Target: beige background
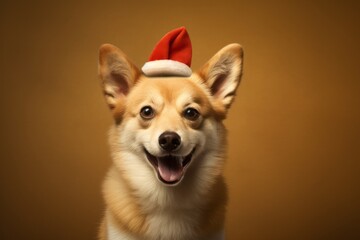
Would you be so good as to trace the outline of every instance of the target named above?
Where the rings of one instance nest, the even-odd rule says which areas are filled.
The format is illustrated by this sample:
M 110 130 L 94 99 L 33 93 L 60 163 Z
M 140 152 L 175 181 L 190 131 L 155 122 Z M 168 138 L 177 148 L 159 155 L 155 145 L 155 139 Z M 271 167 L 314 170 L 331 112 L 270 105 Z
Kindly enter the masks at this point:
M 228 209 L 226 232 L 229 239 L 259 240 L 304 239 L 355 239 L 360 237 L 360 102 L 359 98 L 360 88 L 360 8 L 356 1 L 190 1 L 89 1 L 7 1 L 0 2 L 1 34 L 0 42 L 1 72 L 0 93 L 1 113 L 1 157 L 0 176 L 1 194 L 0 202 L 1 212 L 0 239 L 68 240 L 77 239 L 95 239 L 97 227 L 104 208 L 100 193 L 101 182 L 110 163 L 106 136 L 106 132 L 112 120 L 103 100 L 97 77 L 97 51 L 101 43 L 109 42 L 121 47 L 140 67 L 145 62 L 155 44 L 163 34 L 175 27 L 186 26 L 193 41 L 193 68 L 197 68 L 223 46 L 232 42 L 239 42 L 245 47 L 245 65 L 244 76 L 235 102 L 226 121 L 229 132 L 229 157 L 225 173 L 229 185 L 230 201 Z

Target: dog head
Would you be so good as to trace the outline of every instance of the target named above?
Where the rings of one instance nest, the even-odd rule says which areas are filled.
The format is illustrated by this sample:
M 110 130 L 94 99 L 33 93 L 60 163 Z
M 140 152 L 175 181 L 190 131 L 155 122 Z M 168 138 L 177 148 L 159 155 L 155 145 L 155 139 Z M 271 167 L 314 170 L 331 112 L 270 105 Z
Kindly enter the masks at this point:
M 150 174 L 168 187 L 178 185 L 183 179 L 190 178 L 202 169 L 211 169 L 212 175 L 220 174 L 223 159 L 225 139 L 225 133 L 222 123 L 232 102 L 241 77 L 243 52 L 241 46 L 237 44 L 230 44 L 219 51 L 197 72 L 188 77 L 145 77 L 121 50 L 110 44 L 106 44 L 100 47 L 99 68 L 99 73 L 106 101 L 115 119 L 115 129 L 111 143 L 116 148 L 113 152 L 115 159 L 118 159 L 120 168 L 129 170 L 138 178 Z

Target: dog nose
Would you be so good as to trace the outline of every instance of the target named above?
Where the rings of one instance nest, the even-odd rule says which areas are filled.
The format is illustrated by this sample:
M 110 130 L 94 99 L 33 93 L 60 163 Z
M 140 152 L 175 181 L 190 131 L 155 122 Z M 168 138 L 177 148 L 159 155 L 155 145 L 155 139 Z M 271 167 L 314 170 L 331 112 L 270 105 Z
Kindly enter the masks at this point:
M 159 136 L 159 144 L 161 147 L 163 149 L 167 151 L 173 151 L 177 149 L 180 145 L 181 143 L 181 139 L 179 135 L 177 133 L 173 132 L 166 131 Z

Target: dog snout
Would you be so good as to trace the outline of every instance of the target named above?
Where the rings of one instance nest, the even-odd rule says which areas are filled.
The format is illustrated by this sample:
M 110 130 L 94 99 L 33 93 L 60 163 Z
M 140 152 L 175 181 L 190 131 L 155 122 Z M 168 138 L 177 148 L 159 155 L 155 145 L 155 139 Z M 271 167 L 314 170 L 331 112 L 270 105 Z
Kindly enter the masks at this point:
M 166 151 L 174 151 L 178 149 L 180 147 L 181 143 L 181 138 L 178 134 L 174 132 L 166 131 L 159 136 L 159 144 L 162 149 Z

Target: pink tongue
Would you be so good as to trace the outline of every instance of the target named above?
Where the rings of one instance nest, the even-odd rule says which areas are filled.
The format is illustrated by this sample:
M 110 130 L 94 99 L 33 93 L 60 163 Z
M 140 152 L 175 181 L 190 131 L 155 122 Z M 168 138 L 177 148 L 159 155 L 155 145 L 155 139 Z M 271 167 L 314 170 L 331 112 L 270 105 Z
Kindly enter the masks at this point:
M 179 166 L 169 166 L 168 164 L 164 164 L 160 162 L 159 161 L 158 168 L 159 172 L 162 179 L 168 182 L 171 182 L 179 180 L 182 176 L 183 172 L 183 170 L 181 166 L 177 164 L 175 164 Z

